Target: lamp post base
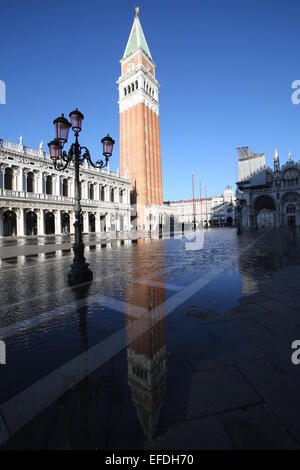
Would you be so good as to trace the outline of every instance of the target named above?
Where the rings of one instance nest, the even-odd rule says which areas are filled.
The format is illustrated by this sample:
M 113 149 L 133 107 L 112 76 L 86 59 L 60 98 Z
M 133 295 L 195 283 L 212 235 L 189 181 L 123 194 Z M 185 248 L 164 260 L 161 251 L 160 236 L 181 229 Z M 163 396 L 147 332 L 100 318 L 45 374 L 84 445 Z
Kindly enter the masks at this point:
M 75 264 L 73 263 L 70 267 L 68 274 L 68 282 L 70 286 L 74 286 L 80 284 L 86 283 L 88 282 L 92 282 L 93 278 L 93 273 L 88 267 L 88 263 L 80 264 Z

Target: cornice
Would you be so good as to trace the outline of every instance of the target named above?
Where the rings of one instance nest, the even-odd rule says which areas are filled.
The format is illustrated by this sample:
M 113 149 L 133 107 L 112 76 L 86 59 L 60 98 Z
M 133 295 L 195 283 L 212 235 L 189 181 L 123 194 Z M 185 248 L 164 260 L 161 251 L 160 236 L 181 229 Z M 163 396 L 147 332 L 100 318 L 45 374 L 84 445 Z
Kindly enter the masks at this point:
M 72 164 L 67 171 L 63 172 L 54 171 L 52 160 L 37 156 L 31 156 L 10 148 L 0 147 L 0 163 L 3 163 L 11 165 L 16 164 L 27 166 L 27 164 L 32 171 L 36 170 L 41 171 L 51 171 L 52 174 L 68 177 L 74 174 L 74 168 Z M 104 181 L 115 182 L 116 184 L 120 184 L 130 186 L 130 180 L 125 177 L 120 175 L 107 173 L 103 171 L 91 168 L 81 167 L 79 172 L 86 177 L 103 182 Z M 8 157 L 11 157 L 15 160 L 9 160 Z

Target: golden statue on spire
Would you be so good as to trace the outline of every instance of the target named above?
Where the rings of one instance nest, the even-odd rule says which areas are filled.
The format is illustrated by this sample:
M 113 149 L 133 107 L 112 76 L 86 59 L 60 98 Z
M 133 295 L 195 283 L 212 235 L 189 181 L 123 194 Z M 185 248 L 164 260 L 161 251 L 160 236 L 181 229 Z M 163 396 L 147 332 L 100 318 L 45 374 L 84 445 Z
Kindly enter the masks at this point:
M 136 8 L 135 6 L 135 15 L 136 17 L 139 16 L 140 10 L 141 9 L 137 6 Z

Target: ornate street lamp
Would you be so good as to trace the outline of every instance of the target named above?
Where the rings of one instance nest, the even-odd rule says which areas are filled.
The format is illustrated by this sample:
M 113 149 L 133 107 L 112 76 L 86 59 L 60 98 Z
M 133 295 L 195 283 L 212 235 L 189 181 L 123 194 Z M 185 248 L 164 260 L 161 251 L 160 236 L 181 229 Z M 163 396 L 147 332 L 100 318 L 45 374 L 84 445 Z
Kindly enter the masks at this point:
M 75 242 L 73 246 L 74 257 L 68 273 L 68 281 L 70 285 L 75 285 L 87 282 L 91 282 L 93 278 L 93 273 L 89 268 L 84 256 L 84 245 L 82 238 L 81 218 L 82 210 L 80 202 L 80 190 L 79 167 L 83 164 L 85 160 L 94 168 L 103 168 L 107 166 L 110 157 L 111 157 L 115 141 L 108 135 L 101 140 L 105 162 L 100 159 L 93 163 L 88 149 L 80 145 L 78 139 L 79 134 L 82 129 L 82 123 L 84 116 L 77 108 L 69 114 L 70 122 L 62 115 L 53 121 L 55 128 L 55 139 L 48 143 L 51 158 L 54 164 L 54 168 L 59 171 L 64 171 L 70 164 L 74 164 L 75 180 L 75 204 L 74 206 L 75 220 L 74 226 L 75 230 Z M 67 141 L 70 127 L 72 127 L 75 137 L 75 142 L 71 146 L 68 153 L 62 149 Z

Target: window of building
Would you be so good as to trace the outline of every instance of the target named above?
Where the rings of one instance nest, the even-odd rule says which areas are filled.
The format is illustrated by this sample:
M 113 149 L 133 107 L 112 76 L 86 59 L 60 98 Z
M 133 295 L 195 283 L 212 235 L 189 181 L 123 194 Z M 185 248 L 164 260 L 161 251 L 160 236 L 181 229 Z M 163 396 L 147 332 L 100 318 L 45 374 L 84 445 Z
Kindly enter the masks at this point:
M 94 185 L 92 184 L 90 184 L 89 191 L 89 199 L 92 200 L 94 199 Z
M 27 175 L 27 192 L 34 193 L 34 176 L 33 172 L 29 172 Z
M 63 179 L 63 186 L 62 184 L 63 188 L 62 188 L 63 190 L 63 195 L 64 197 L 68 197 L 68 181 L 65 177 L 65 179 Z
M 106 187 L 102 186 L 100 188 L 100 200 L 103 201 L 105 200 L 105 188 Z
M 289 213 L 294 213 L 296 212 L 296 208 L 295 205 L 291 204 L 290 203 L 287 207 L 286 212 Z
M 13 189 L 13 172 L 11 168 L 6 168 L 4 178 L 4 189 L 11 190 Z
M 46 179 L 46 194 L 51 195 L 53 194 L 53 190 L 52 177 L 51 175 L 48 175 Z
M 114 188 L 110 188 L 110 201 L 113 202 L 114 202 Z

